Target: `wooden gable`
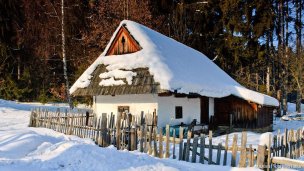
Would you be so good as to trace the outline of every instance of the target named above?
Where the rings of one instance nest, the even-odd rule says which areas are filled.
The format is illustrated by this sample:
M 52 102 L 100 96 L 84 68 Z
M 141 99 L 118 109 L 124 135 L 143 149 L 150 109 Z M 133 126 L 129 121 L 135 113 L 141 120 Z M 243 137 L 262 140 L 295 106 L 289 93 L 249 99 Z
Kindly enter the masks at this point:
M 137 41 L 133 38 L 128 30 L 123 26 L 122 26 L 117 33 L 109 49 L 106 54 L 106 56 L 113 55 L 120 55 L 124 54 L 133 53 L 139 51 L 141 48 Z

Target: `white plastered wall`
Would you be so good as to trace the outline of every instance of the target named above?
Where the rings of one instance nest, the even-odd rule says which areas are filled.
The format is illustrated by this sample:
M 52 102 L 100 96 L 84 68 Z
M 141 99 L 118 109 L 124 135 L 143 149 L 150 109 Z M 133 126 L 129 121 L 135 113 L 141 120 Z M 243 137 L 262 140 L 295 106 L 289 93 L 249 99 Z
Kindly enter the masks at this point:
M 177 98 L 173 96 L 169 96 L 161 97 L 157 95 L 145 94 L 141 94 L 139 95 L 127 95 L 105 96 L 96 96 L 96 104 L 94 104 L 96 114 L 100 117 L 102 113 L 106 113 L 110 115 L 112 111 L 115 115 L 117 114 L 118 106 L 129 106 L 130 111 L 129 112 L 133 115 L 140 115 L 142 110 L 146 114 L 152 114 L 155 108 L 158 116 L 158 126 L 163 127 L 167 124 L 172 125 L 176 125 L 182 123 L 189 124 L 193 119 L 197 119 L 197 121 L 200 121 L 200 98 Z M 182 106 L 183 112 L 183 117 L 180 119 L 175 119 L 175 106 Z
M 212 115 L 213 117 L 214 115 L 214 98 L 209 98 L 209 114 L 208 112 L 209 116 L 209 121 Z
M 118 111 L 118 106 L 129 106 L 130 111 L 129 112 L 133 115 L 140 115 L 142 110 L 146 114 L 152 114 L 155 108 L 157 111 L 157 94 L 156 96 L 149 94 L 142 94 L 140 95 L 130 95 L 102 96 L 97 96 L 96 99 L 95 109 L 95 113 L 99 116 L 103 113 L 111 114 L 111 112 L 116 115 Z
M 166 97 L 158 97 L 158 104 L 159 102 L 158 111 L 158 126 L 164 127 L 166 124 L 173 125 L 177 125 L 181 123 L 182 122 L 186 124 L 190 124 L 193 119 L 197 119 L 198 123 L 200 120 L 200 99 L 198 98 L 177 98 L 173 96 L 170 96 Z M 183 117 L 180 119 L 175 119 L 175 106 L 182 106 L 183 113 Z

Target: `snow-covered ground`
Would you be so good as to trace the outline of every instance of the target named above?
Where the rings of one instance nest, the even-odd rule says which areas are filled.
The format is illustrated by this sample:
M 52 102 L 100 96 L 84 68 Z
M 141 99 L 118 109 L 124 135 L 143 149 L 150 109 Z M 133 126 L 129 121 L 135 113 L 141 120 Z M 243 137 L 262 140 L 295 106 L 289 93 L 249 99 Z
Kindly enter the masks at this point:
M 38 104 L 19 104 L 12 102 L 0 100 L 0 170 L 10 171 L 37 170 L 112 170 L 156 170 L 210 170 L 217 171 L 232 170 L 236 171 L 243 170 L 260 170 L 255 168 L 247 168 L 243 169 L 237 168 L 233 168 L 226 166 L 204 165 L 197 163 L 192 163 L 170 159 L 159 159 L 140 152 L 117 151 L 113 146 L 106 148 L 101 148 L 97 146 L 89 139 L 82 139 L 75 136 L 70 136 L 62 134 L 46 128 L 31 128 L 27 127 L 29 121 L 30 111 L 33 107 L 38 107 L 42 105 Z M 248 133 L 248 143 L 255 145 L 259 143 L 260 134 Z M 225 140 L 225 136 L 214 138 L 214 144 Z M 280 125 L 278 122 L 280 128 L 288 127 L 293 124 Z M 230 134 L 230 144 L 233 136 Z M 292 120 L 287 122 L 293 123 Z

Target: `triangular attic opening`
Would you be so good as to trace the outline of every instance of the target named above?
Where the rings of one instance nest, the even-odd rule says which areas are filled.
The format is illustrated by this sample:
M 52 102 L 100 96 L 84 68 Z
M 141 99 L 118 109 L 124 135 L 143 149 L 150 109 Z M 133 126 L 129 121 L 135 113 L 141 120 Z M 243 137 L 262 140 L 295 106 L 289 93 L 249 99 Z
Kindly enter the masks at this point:
M 106 54 L 106 56 L 115 55 L 120 55 L 124 54 L 133 53 L 139 51 L 141 48 L 139 44 L 133 37 L 124 25 L 119 29 L 114 39 L 111 44 L 111 45 Z

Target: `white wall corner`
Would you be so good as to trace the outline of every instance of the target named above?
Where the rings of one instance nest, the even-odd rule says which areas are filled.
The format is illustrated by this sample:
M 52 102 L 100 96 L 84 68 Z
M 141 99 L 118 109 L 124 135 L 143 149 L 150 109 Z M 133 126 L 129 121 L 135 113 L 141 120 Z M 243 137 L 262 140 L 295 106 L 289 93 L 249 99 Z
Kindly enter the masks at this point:
M 211 116 L 214 116 L 214 98 L 209 97 L 209 110 L 208 115 L 209 113 L 209 120 Z

